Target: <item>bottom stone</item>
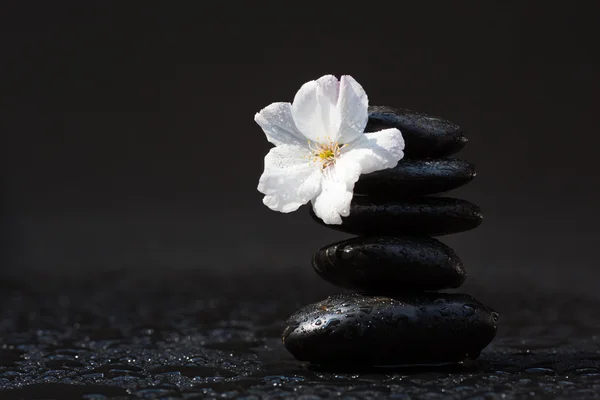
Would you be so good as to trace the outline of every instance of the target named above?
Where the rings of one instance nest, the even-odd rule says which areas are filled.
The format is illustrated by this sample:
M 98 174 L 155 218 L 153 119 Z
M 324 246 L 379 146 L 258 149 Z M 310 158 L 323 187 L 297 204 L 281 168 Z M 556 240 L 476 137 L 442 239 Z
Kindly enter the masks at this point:
M 495 336 L 498 314 L 470 296 L 462 294 L 423 293 L 401 296 L 387 297 L 356 294 L 344 294 L 332 296 L 323 301 L 304 307 L 288 318 L 282 339 L 285 346 L 298 360 L 310 362 L 317 365 L 336 365 L 385 366 L 396 365 L 453 363 L 476 358 Z

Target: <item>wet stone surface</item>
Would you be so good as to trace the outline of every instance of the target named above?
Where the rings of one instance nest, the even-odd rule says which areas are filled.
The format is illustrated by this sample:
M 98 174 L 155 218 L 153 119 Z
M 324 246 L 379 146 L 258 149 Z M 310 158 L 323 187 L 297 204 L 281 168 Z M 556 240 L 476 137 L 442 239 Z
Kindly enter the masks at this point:
M 402 159 L 395 168 L 383 170 L 361 176 L 354 188 L 354 193 L 389 199 L 398 199 L 416 197 L 445 192 L 469 183 L 475 176 L 475 167 L 467 161 L 455 159 L 421 160 Z
M 446 120 L 407 110 L 383 106 L 369 106 L 369 120 L 365 132 L 371 132 L 389 128 L 397 128 L 402 132 L 406 145 L 404 152 L 407 158 L 439 158 L 454 154 L 462 149 L 467 144 L 467 139 L 460 127 Z
M 377 294 L 391 294 L 412 291 L 436 290 L 459 287 L 466 279 L 467 273 L 461 261 L 452 249 L 436 239 L 425 237 L 397 237 L 375 236 L 353 238 L 326 246 L 314 253 L 312 263 L 315 270 L 323 279 L 342 287 Z
M 2 279 L 0 287 L 0 399 L 35 398 L 141 398 L 258 399 L 283 397 L 313 399 L 340 397 L 347 399 L 374 398 L 410 399 L 487 398 L 519 399 L 526 398 L 600 398 L 600 300 L 585 295 L 540 288 L 531 282 L 520 283 L 508 276 L 505 281 L 471 286 L 463 290 L 501 313 L 498 335 L 475 362 L 451 367 L 358 371 L 316 369 L 294 359 L 280 341 L 285 319 L 303 305 L 322 300 L 332 293 L 332 285 L 322 282 L 309 268 L 274 272 L 253 272 L 243 275 L 226 274 L 212 278 L 204 271 L 181 273 L 165 268 L 158 272 L 144 268 L 140 270 L 99 276 L 89 283 L 65 284 L 63 276 L 55 281 L 38 276 L 38 286 L 32 287 Z
M 496 334 L 498 314 L 471 297 L 463 294 L 421 293 L 393 297 L 352 294 L 335 295 L 315 304 L 309 305 L 296 312 L 287 320 L 282 339 L 287 349 L 298 359 L 320 365 L 343 365 L 347 368 L 352 365 L 373 366 L 412 364 L 434 364 L 460 362 L 468 358 L 475 359 Z
M 483 220 L 483 216 L 479 207 L 465 200 L 443 197 L 426 197 L 393 201 L 374 198 L 367 196 L 353 196 L 349 216 L 343 217 L 341 225 L 328 225 L 315 215 L 311 207 L 309 211 L 314 221 L 329 228 L 356 235 L 416 235 L 437 236 L 465 231 L 473 229 L 480 225 Z

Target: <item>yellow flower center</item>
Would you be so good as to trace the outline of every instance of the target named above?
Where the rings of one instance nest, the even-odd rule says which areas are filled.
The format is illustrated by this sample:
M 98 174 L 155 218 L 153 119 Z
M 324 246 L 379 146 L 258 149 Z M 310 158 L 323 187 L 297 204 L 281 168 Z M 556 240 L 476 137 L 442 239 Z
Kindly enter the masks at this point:
M 322 170 L 334 164 L 336 159 L 341 153 L 340 149 L 345 145 L 343 144 L 341 145 L 337 142 L 332 141 L 328 136 L 326 143 L 312 143 L 309 139 L 308 146 L 311 151 L 313 155 L 311 161 L 317 162 L 322 164 Z
M 322 159 L 320 160 L 326 161 L 324 160 L 332 159 L 335 157 L 335 153 L 333 149 L 325 149 L 318 153 L 317 152 L 318 157 Z

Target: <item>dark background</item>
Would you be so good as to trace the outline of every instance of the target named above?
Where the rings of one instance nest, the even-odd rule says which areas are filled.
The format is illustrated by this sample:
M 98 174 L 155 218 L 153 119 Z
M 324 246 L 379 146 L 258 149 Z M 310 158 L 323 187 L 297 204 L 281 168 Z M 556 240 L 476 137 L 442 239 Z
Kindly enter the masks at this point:
M 266 209 L 256 188 L 269 145 L 252 115 L 274 101 L 291 101 L 300 84 L 325 74 L 352 74 L 365 88 L 372 104 L 404 107 L 449 119 L 465 128 L 470 142 L 458 156 L 477 164 L 477 180 L 451 194 L 478 203 L 487 219 L 474 231 L 442 238 L 454 247 L 470 272 L 469 282 L 500 284 L 522 279 L 542 286 L 595 294 L 597 280 L 598 206 L 597 156 L 599 141 L 597 120 L 599 79 L 597 69 L 596 14 L 583 2 L 425 1 L 324 9 L 302 4 L 265 5 L 163 1 L 158 4 L 140 2 L 2 3 L 0 116 L 3 204 L 3 279 L 41 281 L 51 275 L 66 280 L 108 270 L 181 268 L 221 272 L 228 276 L 266 269 L 310 271 L 310 254 L 318 247 L 346 237 L 312 223 L 305 208 L 288 216 Z

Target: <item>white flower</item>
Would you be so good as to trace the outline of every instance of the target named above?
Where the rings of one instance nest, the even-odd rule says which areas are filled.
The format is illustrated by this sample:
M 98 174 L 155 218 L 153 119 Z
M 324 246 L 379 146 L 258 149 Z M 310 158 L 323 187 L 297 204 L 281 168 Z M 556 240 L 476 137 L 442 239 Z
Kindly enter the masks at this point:
M 296 94 L 292 104 L 283 102 L 271 104 L 255 115 L 255 120 L 265 132 L 268 141 L 275 145 L 265 157 L 265 168 L 258 185 L 258 190 L 265 195 L 263 203 L 273 210 L 286 213 L 294 211 L 311 200 L 315 214 L 327 224 L 342 224 L 342 218 L 349 215 L 354 186 L 360 175 L 395 167 L 403 157 L 404 142 L 401 132 L 394 128 L 371 133 L 364 133 L 368 118 L 368 98 L 361 85 L 350 76 L 342 76 L 340 80 L 330 74 L 316 80 L 305 83 Z

